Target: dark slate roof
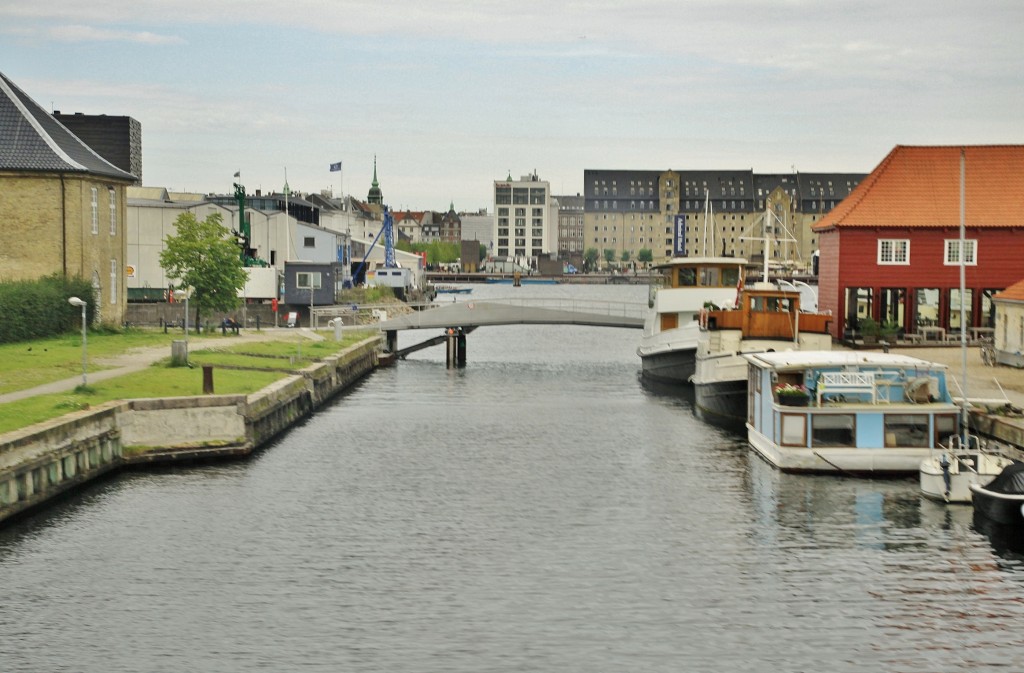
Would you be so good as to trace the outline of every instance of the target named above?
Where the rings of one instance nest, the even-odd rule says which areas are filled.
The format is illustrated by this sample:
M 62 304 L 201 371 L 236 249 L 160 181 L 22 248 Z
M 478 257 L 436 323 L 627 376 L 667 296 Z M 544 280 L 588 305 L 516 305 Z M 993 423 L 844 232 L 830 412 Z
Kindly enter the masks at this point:
M 115 167 L 101 157 L 56 120 L 0 72 L 0 170 L 86 173 L 111 178 L 134 181 L 136 177 Z

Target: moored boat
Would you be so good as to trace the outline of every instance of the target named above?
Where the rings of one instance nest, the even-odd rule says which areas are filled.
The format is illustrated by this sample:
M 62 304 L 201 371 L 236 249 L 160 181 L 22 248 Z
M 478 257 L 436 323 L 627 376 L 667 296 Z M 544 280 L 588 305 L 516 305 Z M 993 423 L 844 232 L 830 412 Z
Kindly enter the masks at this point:
M 797 351 L 744 354 L 748 364 L 748 440 L 753 449 L 771 464 L 784 471 L 876 476 L 919 473 L 921 462 L 940 446 L 939 440 L 956 433 L 959 409 L 949 393 L 944 365 L 902 355 L 862 351 Z
M 832 338 L 829 332 L 832 316 L 828 313 L 802 311 L 800 291 L 785 290 L 773 283 L 761 282 L 742 289 L 736 308 L 709 308 L 699 314 L 698 344 L 695 355 L 695 370 L 693 378 L 696 405 L 702 412 L 741 424 L 747 418 L 747 362 L 742 355 L 747 353 L 804 350 L 831 350 Z
M 735 304 L 746 259 L 731 257 L 675 257 L 654 269 L 661 272 L 650 289 L 647 314 L 638 351 L 644 376 L 663 382 L 688 384 L 694 372 L 697 343 L 699 332 L 698 318 L 706 303 L 722 306 Z
M 930 499 L 952 503 L 972 503 L 972 492 L 970 486 L 974 484 L 983 486 L 989 483 L 1007 467 L 1015 462 L 1005 451 L 1004 447 L 993 442 L 985 441 L 973 435 L 968 435 L 965 442 L 961 435 L 953 435 L 922 461 L 919 471 L 919 481 L 922 494 Z
M 472 288 L 456 286 L 454 285 L 440 285 L 436 284 L 432 286 L 437 294 L 468 294 L 472 292 Z

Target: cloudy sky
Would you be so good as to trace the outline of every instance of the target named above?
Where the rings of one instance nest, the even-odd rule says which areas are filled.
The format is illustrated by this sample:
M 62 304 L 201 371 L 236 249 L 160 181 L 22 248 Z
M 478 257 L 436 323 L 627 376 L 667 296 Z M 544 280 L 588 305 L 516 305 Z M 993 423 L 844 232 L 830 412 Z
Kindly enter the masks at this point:
M 372 178 L 374 155 L 385 200 L 392 208 L 491 210 L 492 180 L 535 172 L 557 193 L 580 193 L 585 169 L 752 169 L 758 172 L 797 171 L 870 172 L 894 145 L 1024 143 L 1024 3 L 1019 0 L 516 0 L 375 0 L 203 0 L 49 0 L 39 3 L 0 0 L 0 69 L 43 107 L 69 113 L 128 115 L 142 122 L 144 183 L 176 190 L 229 192 L 236 170 L 249 190 L 280 190 L 286 178 L 294 191 L 342 190 L 364 199 Z M 327 170 L 336 161 L 344 162 L 341 174 Z

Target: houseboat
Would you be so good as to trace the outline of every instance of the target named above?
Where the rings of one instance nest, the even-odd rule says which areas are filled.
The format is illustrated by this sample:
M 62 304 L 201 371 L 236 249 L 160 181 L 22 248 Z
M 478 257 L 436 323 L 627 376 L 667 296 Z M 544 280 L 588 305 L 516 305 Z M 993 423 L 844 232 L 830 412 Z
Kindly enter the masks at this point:
M 922 461 L 941 446 L 940 442 L 957 433 L 960 408 L 952 398 L 947 385 L 947 371 L 944 365 L 902 355 L 859 351 L 794 351 L 748 354 L 747 427 L 749 445 L 768 462 L 785 472 L 832 473 L 863 476 L 918 474 Z

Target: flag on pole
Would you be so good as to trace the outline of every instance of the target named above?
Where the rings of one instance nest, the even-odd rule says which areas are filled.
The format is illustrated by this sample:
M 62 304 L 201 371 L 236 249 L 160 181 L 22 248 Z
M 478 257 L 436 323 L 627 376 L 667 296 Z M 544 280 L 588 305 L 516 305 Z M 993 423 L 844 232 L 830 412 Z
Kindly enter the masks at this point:
M 238 172 L 236 172 L 233 177 L 238 178 L 240 177 L 240 171 Z
M 342 162 L 338 161 L 340 162 L 330 164 L 330 172 L 338 172 L 342 170 Z

